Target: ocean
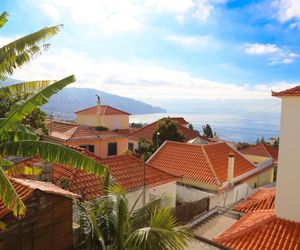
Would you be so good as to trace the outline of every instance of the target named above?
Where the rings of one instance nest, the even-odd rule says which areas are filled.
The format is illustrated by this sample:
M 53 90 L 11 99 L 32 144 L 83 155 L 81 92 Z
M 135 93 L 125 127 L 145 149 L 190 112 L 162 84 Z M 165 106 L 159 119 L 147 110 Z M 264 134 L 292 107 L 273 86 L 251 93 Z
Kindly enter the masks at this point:
M 237 114 L 205 114 L 176 113 L 155 113 L 157 114 L 135 115 L 130 115 L 130 122 L 141 123 L 150 123 L 163 117 L 184 117 L 188 122 L 192 124 L 195 130 L 202 131 L 202 126 L 206 124 L 210 124 L 214 132 L 216 132 L 219 137 L 229 141 L 254 143 L 257 138 L 261 138 L 262 136 L 266 139 L 279 136 L 280 120 L 280 114 L 276 113 L 270 113 L 259 114 L 255 113 Z

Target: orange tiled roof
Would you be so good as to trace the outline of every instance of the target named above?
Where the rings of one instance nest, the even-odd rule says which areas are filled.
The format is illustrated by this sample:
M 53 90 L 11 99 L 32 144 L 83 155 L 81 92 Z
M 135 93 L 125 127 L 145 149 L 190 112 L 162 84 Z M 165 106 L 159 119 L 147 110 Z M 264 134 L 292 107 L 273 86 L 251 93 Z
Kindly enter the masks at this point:
M 129 139 L 138 140 L 142 138 L 146 139 L 148 142 L 152 142 L 152 137 L 154 132 L 156 131 L 158 124 L 162 119 L 159 120 L 154 122 L 145 126 L 145 127 L 139 129 L 129 134 L 128 137 Z M 185 138 L 185 142 L 200 136 L 196 131 L 193 131 L 185 127 L 184 124 L 186 124 L 184 118 L 180 118 L 178 117 L 172 118 L 170 119 L 177 123 L 178 130 L 183 134 Z
M 26 179 L 10 178 L 11 183 L 23 202 L 30 198 L 34 191 L 36 190 L 40 190 L 46 193 L 53 194 L 61 195 L 71 197 L 69 196 L 76 197 L 81 197 L 69 191 L 63 189 L 51 183 L 47 182 L 43 182 L 34 180 Z M 5 215 L 11 211 L 7 209 L 6 210 L 3 203 L 0 199 L 0 218 L 1 218 Z
M 261 143 L 253 146 L 250 146 L 241 150 L 240 152 L 243 154 L 258 156 L 263 157 L 271 158 L 275 161 L 279 160 L 278 159 L 278 150 L 267 145 Z
M 289 221 L 275 216 L 273 208 L 270 210 L 262 210 L 248 213 L 222 234 L 214 240 L 221 244 L 236 250 L 267 250 L 300 249 L 300 223 Z
M 110 138 L 116 138 L 123 137 L 122 135 L 116 132 L 112 131 L 99 131 L 92 127 L 87 126 L 83 125 L 79 125 L 74 123 L 70 123 L 59 121 L 52 121 L 48 124 L 49 136 L 57 138 L 65 141 L 84 140 L 96 140 Z
M 277 92 L 272 91 L 272 96 L 280 97 L 285 96 L 300 96 L 300 86 L 296 86 L 296 87 L 288 89 L 283 91 Z
M 112 176 L 114 177 L 118 184 L 122 186 L 124 189 L 129 190 L 138 188 L 144 186 L 144 169 L 145 167 L 146 185 L 149 187 L 156 186 L 174 181 L 177 179 L 175 176 L 166 173 L 146 164 L 139 159 L 133 156 L 128 156 L 124 155 L 120 156 L 108 157 L 100 160 L 102 164 L 106 164 L 110 168 Z
M 260 189 L 245 200 L 238 204 L 234 206 L 234 210 L 241 212 L 246 213 L 254 211 L 261 210 L 274 209 L 275 207 L 275 188 L 260 188 Z
M 79 195 L 84 199 L 87 200 L 93 199 L 102 196 L 102 182 L 101 178 L 93 174 L 90 174 L 82 170 L 78 170 L 71 167 L 65 166 L 60 164 L 54 163 L 53 166 L 53 182 L 58 186 L 63 187 L 63 181 L 67 181 L 68 185 L 66 189 Z M 34 158 L 29 158 L 15 164 L 17 166 L 31 166 L 41 161 L 40 157 L 32 157 Z M 94 160 L 98 160 L 98 158 L 92 154 L 78 148 L 73 147 L 73 149 L 80 150 L 83 154 L 83 152 L 94 159 Z M 30 176 L 21 176 L 25 178 L 30 178 Z
M 176 177 L 161 171 L 153 167 L 147 165 L 137 158 L 133 156 L 115 156 L 102 159 L 88 152 L 84 151 L 85 154 L 102 164 L 106 165 L 110 168 L 112 176 L 121 187 L 128 191 L 132 189 L 141 188 L 144 184 L 144 180 L 143 169 L 145 165 L 146 184 L 148 187 L 157 186 L 162 184 L 171 182 L 176 180 Z M 54 183 L 59 186 L 62 186 L 62 181 L 65 180 L 69 182 L 68 190 L 77 194 L 81 195 L 83 199 L 88 200 L 102 196 L 102 179 L 93 174 L 90 174 L 82 170 L 78 170 L 70 167 L 54 163 L 53 166 L 53 171 Z M 41 161 L 39 157 L 26 159 L 16 164 L 16 166 L 25 166 L 32 165 Z M 73 148 L 79 150 L 83 153 L 82 149 Z M 27 176 L 26 178 L 31 178 Z
M 189 144 L 167 141 L 157 151 L 148 161 L 149 164 L 163 171 L 191 180 L 205 183 L 217 186 L 221 186 L 223 182 L 227 181 L 228 163 L 228 154 L 233 151 L 235 152 L 235 159 L 234 178 L 249 171 L 255 169 L 255 165 L 246 159 L 240 154 L 224 142 L 202 145 Z
M 101 105 L 101 115 L 131 115 L 131 114 L 126 112 L 112 107 L 108 105 Z M 88 108 L 75 112 L 75 114 L 94 115 L 98 114 L 97 113 L 97 106 L 93 106 Z

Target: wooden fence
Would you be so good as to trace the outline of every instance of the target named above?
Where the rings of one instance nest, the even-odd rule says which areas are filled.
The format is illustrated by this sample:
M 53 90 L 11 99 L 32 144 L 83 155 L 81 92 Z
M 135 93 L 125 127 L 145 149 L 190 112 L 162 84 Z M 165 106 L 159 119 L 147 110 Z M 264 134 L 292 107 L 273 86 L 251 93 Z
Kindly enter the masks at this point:
M 175 217 L 176 217 L 178 222 L 181 223 L 185 223 L 189 221 L 196 216 L 200 214 L 209 210 L 209 197 L 206 197 L 198 201 L 186 203 L 181 204 L 183 205 L 176 206 L 175 211 Z

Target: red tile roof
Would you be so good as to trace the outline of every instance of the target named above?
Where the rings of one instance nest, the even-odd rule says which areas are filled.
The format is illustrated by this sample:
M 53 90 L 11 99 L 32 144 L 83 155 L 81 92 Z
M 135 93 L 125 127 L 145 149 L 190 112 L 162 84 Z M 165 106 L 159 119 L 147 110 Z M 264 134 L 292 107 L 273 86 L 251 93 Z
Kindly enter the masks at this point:
M 168 173 L 171 173 L 177 176 L 181 176 L 186 179 L 205 183 L 217 186 L 221 186 L 223 182 L 227 181 L 228 163 L 228 154 L 233 151 L 235 154 L 235 159 L 234 178 L 256 168 L 254 164 L 253 164 L 224 142 L 202 145 L 197 145 L 166 141 L 148 161 L 150 165 Z
M 234 210 L 245 213 L 261 210 L 274 209 L 275 207 L 275 188 L 260 188 L 260 189 L 245 200 L 238 204 L 234 206 Z
M 263 157 L 271 158 L 275 161 L 279 160 L 278 159 L 278 150 L 269 146 L 261 143 L 259 144 L 245 148 L 240 151 L 242 154 L 258 156 Z
M 249 212 L 222 234 L 214 240 L 219 243 L 233 249 L 240 250 L 279 250 L 292 249 L 296 250 L 300 249 L 300 223 L 290 221 L 276 217 L 273 210 L 259 210 L 261 211 Z
M 126 112 L 112 107 L 108 105 L 101 105 L 101 115 L 131 115 L 131 114 Z M 92 115 L 96 115 L 97 113 L 97 106 L 93 106 L 88 108 L 75 112 L 75 114 Z
M 106 164 L 110 168 L 112 175 L 115 179 L 124 189 L 129 190 L 138 188 L 144 186 L 144 169 L 145 167 L 146 185 L 149 187 L 156 186 L 167 183 L 171 182 L 176 181 L 176 177 L 170 174 L 168 174 L 153 167 L 146 164 L 139 159 L 133 156 L 128 156 L 125 155 L 121 156 L 108 157 L 100 160 L 102 164 Z
M 163 118 L 159 120 L 147 125 L 146 126 L 135 131 L 129 134 L 128 137 L 129 139 L 138 140 L 142 138 L 146 139 L 148 142 L 152 142 L 152 137 L 157 128 L 158 124 Z M 200 136 L 198 132 L 190 130 L 190 129 L 185 127 L 184 124 L 187 124 L 184 118 L 179 118 L 177 117 L 173 118 L 171 117 L 172 120 L 177 123 L 178 130 L 183 134 L 185 138 L 185 142 Z
M 79 195 L 84 199 L 87 200 L 93 199 L 102 196 L 102 179 L 93 174 L 90 174 L 82 170 L 78 170 L 71 167 L 66 166 L 59 164 L 53 163 L 53 182 L 58 186 L 62 187 L 64 181 L 68 182 L 66 189 Z M 40 157 L 35 157 L 27 159 L 17 163 L 16 166 L 31 166 L 41 161 Z M 91 156 L 94 155 L 87 152 L 83 152 L 87 155 Z M 99 160 L 95 155 L 92 159 Z M 32 178 L 29 176 L 21 176 L 27 178 Z M 73 148 L 82 151 L 82 150 L 77 148 Z
M 277 92 L 272 91 L 272 96 L 280 97 L 285 96 L 300 96 L 300 86 L 296 86 L 296 87 L 289 89 L 283 91 Z
M 110 168 L 112 176 L 121 187 L 128 191 L 132 189 L 140 188 L 144 185 L 143 172 L 144 165 L 146 168 L 146 185 L 149 187 L 156 186 L 174 181 L 176 181 L 176 177 L 172 175 L 163 172 L 153 167 L 146 165 L 140 160 L 133 156 L 116 156 L 103 159 L 85 151 L 84 153 L 96 160 L 101 164 L 105 164 Z M 102 179 L 92 174 L 90 174 L 82 170 L 77 170 L 73 168 L 53 163 L 53 171 L 54 183 L 59 186 L 62 186 L 62 182 L 65 181 L 69 182 L 67 190 L 81 195 L 83 199 L 88 200 L 102 196 Z M 16 164 L 16 166 L 27 166 L 42 161 L 37 157 L 26 159 Z M 74 148 L 82 151 L 82 149 Z M 31 178 L 27 176 L 26 178 Z
M 83 125 L 78 125 L 78 124 L 59 121 L 52 121 L 48 124 L 49 136 L 57 138 L 65 141 L 84 140 L 96 140 L 110 138 L 118 138 L 123 137 L 122 135 L 116 132 L 112 131 L 99 131 L 92 127 L 87 126 Z
M 80 196 L 68 191 L 61 188 L 51 183 L 47 182 L 43 182 L 34 180 L 26 179 L 10 178 L 10 180 L 13 186 L 23 202 L 30 198 L 35 190 L 41 190 L 41 191 L 46 193 L 60 195 L 70 197 L 77 197 L 79 198 Z M 0 199 L 0 218 L 1 218 L 5 215 L 11 211 L 7 209 L 6 210 L 3 203 Z

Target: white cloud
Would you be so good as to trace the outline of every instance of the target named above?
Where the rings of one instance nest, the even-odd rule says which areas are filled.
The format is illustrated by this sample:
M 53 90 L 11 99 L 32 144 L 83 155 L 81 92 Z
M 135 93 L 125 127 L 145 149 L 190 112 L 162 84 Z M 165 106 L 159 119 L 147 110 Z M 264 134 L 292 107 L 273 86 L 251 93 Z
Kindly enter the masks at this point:
M 155 63 L 139 61 L 133 62 L 97 61 L 90 60 L 86 56 L 77 54 L 73 51 L 69 50 L 63 50 L 59 54 L 51 55 L 45 55 L 20 69 L 18 69 L 13 77 L 17 79 L 26 80 L 49 79 L 59 79 L 76 72 L 77 83 L 72 86 L 94 88 L 116 94 L 146 101 L 150 99 L 160 100 L 177 98 L 182 99 L 194 99 L 211 100 L 222 99 L 227 100 L 240 99 L 249 100 L 270 98 L 270 89 L 283 89 L 293 86 L 289 84 L 282 83 L 271 85 L 258 85 L 254 87 L 243 85 L 227 84 L 219 82 L 211 81 L 193 76 L 187 72 L 159 66 Z
M 244 51 L 245 53 L 255 55 L 267 55 L 268 57 L 268 61 L 272 64 L 289 64 L 294 62 L 297 57 L 299 57 L 299 54 L 289 51 L 291 50 L 287 47 L 280 48 L 275 44 L 263 44 L 254 43 L 250 44 L 246 44 Z
M 212 40 L 209 36 L 187 36 L 171 35 L 167 35 L 163 38 L 166 40 L 185 46 L 205 46 L 211 44 Z
M 151 21 L 151 17 L 158 14 L 167 15 L 171 15 L 181 22 L 182 22 L 188 19 L 193 19 L 199 21 L 206 21 L 210 16 L 213 9 L 214 5 L 225 3 L 221 0 L 176 0 L 176 3 L 172 0 L 143 0 L 139 1 L 135 0 L 89 0 L 87 3 L 80 0 L 40 0 L 37 5 L 35 0 L 27 0 L 31 4 L 33 8 L 37 8 L 55 21 L 57 21 L 63 18 L 64 23 L 68 18 L 77 25 L 83 25 L 88 28 L 100 30 L 108 34 L 111 33 L 137 31 L 142 29 Z
M 278 20 L 281 22 L 285 22 L 290 20 L 294 18 L 299 19 L 300 19 L 300 0 L 276 0 L 278 1 L 274 1 L 273 6 L 278 9 L 277 16 Z

